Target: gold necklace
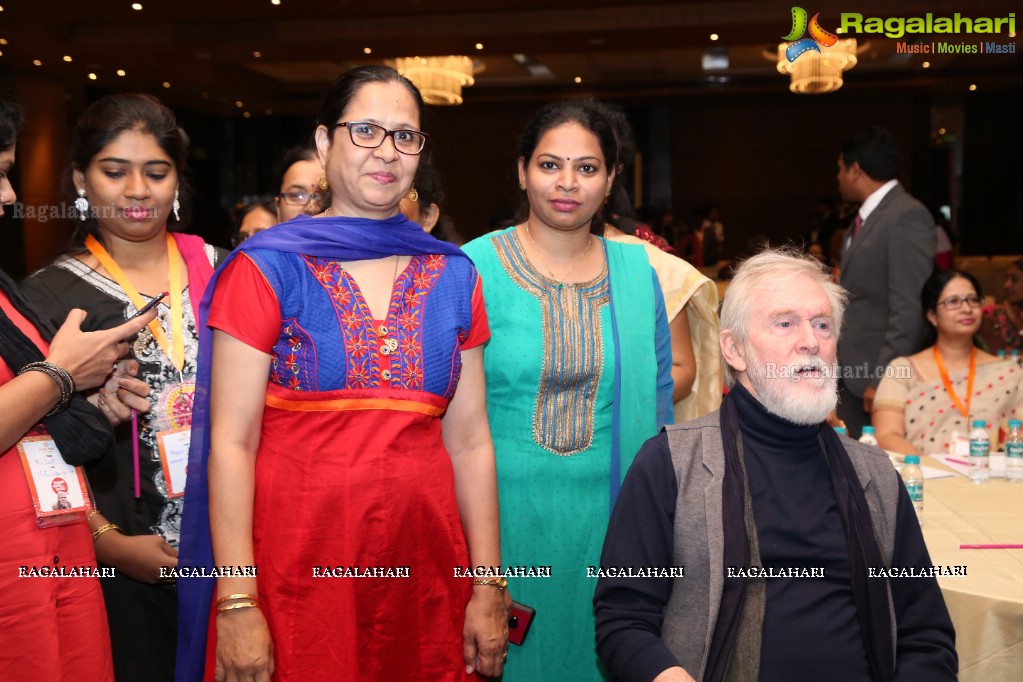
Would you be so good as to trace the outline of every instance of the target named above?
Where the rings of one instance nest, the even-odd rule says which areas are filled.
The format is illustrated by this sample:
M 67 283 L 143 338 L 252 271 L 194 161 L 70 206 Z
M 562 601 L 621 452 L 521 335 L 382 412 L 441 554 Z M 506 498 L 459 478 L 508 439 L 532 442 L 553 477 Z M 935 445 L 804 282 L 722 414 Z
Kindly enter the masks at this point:
M 394 272 L 392 278 L 392 290 L 397 278 L 400 258 L 400 255 L 396 254 L 395 257 L 395 261 Z
M 589 247 L 593 240 L 592 235 L 588 235 L 587 244 L 573 261 L 569 270 L 565 273 L 564 278 L 558 278 L 553 272 L 542 251 L 533 239 L 527 222 L 525 225 L 527 236 L 542 263 L 547 270 L 550 278 L 558 283 L 558 288 L 563 289 L 567 280 L 581 261 L 588 251 Z

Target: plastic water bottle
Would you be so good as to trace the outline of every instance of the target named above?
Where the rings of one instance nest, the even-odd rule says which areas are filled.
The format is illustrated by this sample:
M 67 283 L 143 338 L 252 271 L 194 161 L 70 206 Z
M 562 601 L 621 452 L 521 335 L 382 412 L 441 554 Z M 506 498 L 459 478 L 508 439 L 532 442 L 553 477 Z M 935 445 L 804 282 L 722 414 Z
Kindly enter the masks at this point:
M 879 445 L 876 436 L 875 428 L 872 426 L 864 426 L 862 429 L 862 433 L 859 442 L 869 445 L 875 446 L 875 447 Z
M 901 476 L 913 505 L 919 522 L 922 523 L 924 477 L 921 469 L 919 465 L 919 456 L 915 455 L 905 455 L 905 463 L 901 470 Z
M 847 432 L 846 427 L 842 426 L 835 426 L 834 429 L 837 434 L 841 436 L 843 436 L 847 435 Z
M 980 484 L 988 482 L 990 474 L 989 466 L 990 440 L 986 428 L 986 421 L 976 419 L 973 423 L 973 429 L 970 433 L 969 448 L 969 459 L 970 465 L 969 474 L 971 482 Z
M 1005 360 L 1006 358 L 1006 351 L 1003 349 L 999 349 L 997 352 L 997 356 L 998 360 Z
M 1023 483 L 1023 420 L 1013 419 L 1009 421 L 1009 430 L 1005 444 L 1006 458 L 1006 478 L 1011 483 Z
M 1010 353 L 1010 359 L 1017 364 L 1020 364 L 1021 359 L 1020 356 L 1020 351 L 1017 349 L 1012 349 Z

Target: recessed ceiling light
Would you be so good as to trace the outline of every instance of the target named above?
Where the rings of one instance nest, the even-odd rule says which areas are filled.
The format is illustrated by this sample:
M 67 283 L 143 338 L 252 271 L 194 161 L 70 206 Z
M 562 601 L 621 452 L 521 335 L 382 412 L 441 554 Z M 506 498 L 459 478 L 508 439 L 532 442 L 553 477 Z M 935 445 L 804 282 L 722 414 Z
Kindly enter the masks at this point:
M 97 80 L 97 74 L 93 73 L 89 73 L 87 77 L 91 80 Z
M 40 60 L 36 59 L 31 62 L 36 66 L 41 66 L 42 64 L 42 62 Z
M 713 33 L 709 35 L 711 41 L 716 41 L 719 39 L 719 35 L 715 33 Z
M 272 115 L 272 110 L 270 109 L 266 109 L 265 112 L 266 115 Z
M 249 118 L 251 117 L 251 113 L 247 111 L 243 112 L 243 117 L 245 118 Z
M 275 5 L 276 6 L 281 4 L 280 0 L 271 0 L 271 4 Z
M 577 83 L 577 84 L 582 82 L 582 78 L 580 76 L 576 76 L 574 79 L 574 82 Z
M 363 49 L 363 53 L 368 55 L 372 53 L 372 48 L 370 47 L 364 47 Z
M 8 43 L 7 39 L 3 38 L 0 38 L 0 45 L 4 45 L 8 44 Z
M 944 135 L 946 133 L 946 129 L 942 127 L 943 128 L 939 128 L 938 132 L 940 135 Z
M 253 57 L 258 59 L 262 57 L 262 53 L 259 51 L 254 51 L 252 54 Z
M 975 84 L 971 84 L 968 89 L 971 91 L 976 91 L 977 87 L 977 85 Z
M 169 88 L 171 87 L 171 83 L 167 81 L 163 81 L 162 86 L 165 88 Z
M 244 107 L 244 102 L 240 100 L 239 100 L 235 102 L 235 106 L 238 108 L 240 108 Z
M 126 76 L 126 72 L 122 69 L 118 69 L 116 72 L 116 76 L 122 77 Z
M 921 66 L 925 69 L 930 68 L 931 65 L 930 62 L 926 61 L 924 61 Z
M 4 11 L 4 10 L 3 6 L 0 6 L 0 12 Z
M 1 52 L 0 50 L 0 56 L 4 55 L 3 54 L 2 50 Z
M 478 50 L 482 50 L 484 47 L 485 46 L 481 43 L 477 43 L 476 42 L 475 47 Z
M 63 57 L 63 61 L 66 62 L 72 62 L 72 58 L 70 55 L 66 55 L 64 56 Z
M 137 11 L 141 11 L 143 8 L 142 4 L 138 3 L 133 3 L 131 6 L 133 10 Z

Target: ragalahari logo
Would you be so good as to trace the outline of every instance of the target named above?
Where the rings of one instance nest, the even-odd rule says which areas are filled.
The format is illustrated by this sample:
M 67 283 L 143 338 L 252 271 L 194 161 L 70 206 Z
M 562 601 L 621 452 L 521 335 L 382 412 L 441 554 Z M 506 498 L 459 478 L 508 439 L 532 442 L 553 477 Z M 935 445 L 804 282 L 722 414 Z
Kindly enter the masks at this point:
M 787 60 L 791 63 L 807 52 L 812 51 L 821 52 L 820 47 L 833 47 L 838 41 L 838 36 L 822 28 L 818 22 L 819 12 L 807 21 L 808 14 L 802 7 L 792 7 L 792 31 L 781 39 L 788 41 L 794 41 L 787 47 L 785 52 Z M 808 30 L 810 37 L 803 37 Z

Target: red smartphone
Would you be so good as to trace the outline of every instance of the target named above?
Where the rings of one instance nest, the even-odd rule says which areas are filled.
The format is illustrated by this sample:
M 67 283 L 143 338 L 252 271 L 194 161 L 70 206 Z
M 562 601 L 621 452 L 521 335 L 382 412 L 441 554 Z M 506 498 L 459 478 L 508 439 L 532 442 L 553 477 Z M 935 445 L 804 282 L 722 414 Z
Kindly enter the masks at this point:
M 509 620 L 509 643 L 517 645 L 522 645 L 527 635 L 535 615 L 535 609 L 521 603 L 512 601 L 512 614 Z

